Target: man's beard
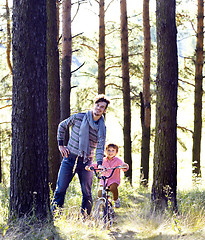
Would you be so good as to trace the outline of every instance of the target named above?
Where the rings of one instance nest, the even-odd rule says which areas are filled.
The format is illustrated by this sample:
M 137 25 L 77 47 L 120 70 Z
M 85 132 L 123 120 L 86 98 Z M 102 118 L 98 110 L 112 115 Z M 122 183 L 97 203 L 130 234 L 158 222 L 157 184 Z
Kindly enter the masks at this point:
M 94 116 L 99 116 L 102 115 L 97 112 L 93 112 Z

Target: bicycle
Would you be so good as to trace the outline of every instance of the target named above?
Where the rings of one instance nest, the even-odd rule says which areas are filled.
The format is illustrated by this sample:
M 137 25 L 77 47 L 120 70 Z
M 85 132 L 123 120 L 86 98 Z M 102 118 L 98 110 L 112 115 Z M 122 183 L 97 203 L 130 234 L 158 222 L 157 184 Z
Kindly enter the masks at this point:
M 94 167 L 90 167 L 90 170 L 93 170 L 95 174 L 95 176 L 99 179 L 103 179 L 103 186 L 102 193 L 102 197 L 98 198 L 96 201 L 93 213 L 93 216 L 98 226 L 101 223 L 103 223 L 105 228 L 109 229 L 112 226 L 114 218 L 114 209 L 111 201 L 110 200 L 110 194 L 109 196 L 110 191 L 108 187 L 107 189 L 106 183 L 106 179 L 110 178 L 113 174 L 115 170 L 115 169 L 119 168 L 122 169 L 125 167 L 119 166 L 112 168 L 106 168 L 106 170 L 112 170 L 112 171 L 109 176 L 107 176 L 99 175 L 99 172 L 103 170 L 99 169 L 95 169 Z

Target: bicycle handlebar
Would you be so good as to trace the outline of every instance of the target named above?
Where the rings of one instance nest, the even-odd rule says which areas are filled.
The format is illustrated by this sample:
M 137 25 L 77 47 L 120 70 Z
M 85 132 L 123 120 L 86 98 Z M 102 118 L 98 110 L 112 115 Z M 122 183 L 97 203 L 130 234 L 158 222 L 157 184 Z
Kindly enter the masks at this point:
M 95 168 L 92 166 L 91 165 L 90 170 L 93 170 L 95 174 L 98 179 L 107 179 L 111 177 L 116 169 L 126 169 L 126 167 L 122 167 L 120 164 L 119 166 L 117 166 L 113 168 L 106 168 L 105 171 L 109 170 L 113 170 L 112 171 L 109 176 L 99 176 L 97 172 L 97 171 L 101 171 L 102 169 Z

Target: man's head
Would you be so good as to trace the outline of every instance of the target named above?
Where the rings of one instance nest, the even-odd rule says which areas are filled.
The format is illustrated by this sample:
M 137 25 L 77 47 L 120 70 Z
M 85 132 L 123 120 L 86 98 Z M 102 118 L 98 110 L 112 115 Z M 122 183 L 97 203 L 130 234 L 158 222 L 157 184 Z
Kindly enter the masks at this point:
M 96 96 L 94 100 L 93 113 L 93 118 L 95 121 L 99 119 L 106 111 L 107 107 L 110 102 L 105 96 L 101 94 L 101 95 Z
M 106 108 L 104 109 L 108 109 L 107 108 L 110 103 L 110 102 L 107 97 L 103 94 L 99 94 L 101 95 L 97 95 L 94 100 L 94 104 L 101 102 L 105 102 L 106 104 Z

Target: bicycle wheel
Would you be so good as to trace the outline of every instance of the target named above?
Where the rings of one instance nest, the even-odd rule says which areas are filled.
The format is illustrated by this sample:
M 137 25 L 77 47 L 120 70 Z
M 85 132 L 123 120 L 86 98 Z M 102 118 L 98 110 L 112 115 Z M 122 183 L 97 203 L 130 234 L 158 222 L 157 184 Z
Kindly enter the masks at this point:
M 112 204 L 108 199 L 108 205 L 107 220 L 107 228 L 110 228 L 112 226 L 114 219 L 114 209 Z
M 106 200 L 105 198 L 101 198 L 99 199 L 98 199 L 95 205 L 94 211 L 93 213 L 95 221 L 98 224 L 96 225 L 100 225 L 100 224 L 104 226 L 104 228 L 108 229 L 112 226 L 114 217 L 114 212 L 112 204 L 109 200 L 106 207 Z
M 106 218 L 105 218 L 107 214 L 106 213 L 106 199 L 104 198 L 99 198 L 96 202 L 94 209 L 93 214 L 94 219 L 97 224 L 97 225 L 104 224 L 104 223 L 106 220 Z

